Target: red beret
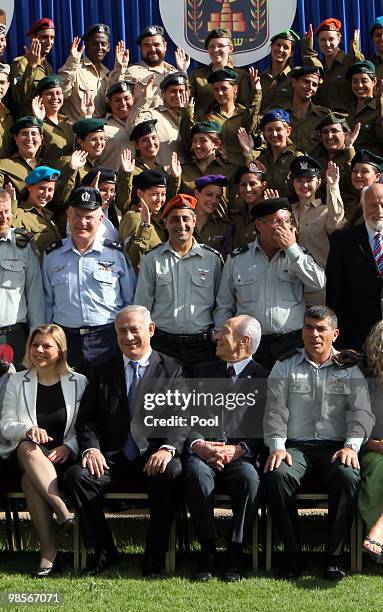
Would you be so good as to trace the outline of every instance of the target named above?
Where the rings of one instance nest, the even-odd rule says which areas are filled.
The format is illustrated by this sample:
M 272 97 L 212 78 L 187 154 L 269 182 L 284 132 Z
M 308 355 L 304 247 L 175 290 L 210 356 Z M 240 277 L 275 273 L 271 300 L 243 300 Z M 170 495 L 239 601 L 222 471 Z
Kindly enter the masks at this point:
M 27 33 L 27 36 L 30 36 L 35 33 L 41 30 L 46 29 L 55 29 L 55 25 L 53 21 L 49 18 L 41 18 L 33 23 Z
M 178 194 L 171 198 L 167 203 L 163 211 L 162 216 L 163 219 L 168 215 L 171 210 L 176 209 L 189 209 L 194 211 L 196 207 L 197 202 L 196 198 L 190 195 L 186 194 Z
M 322 31 L 340 31 L 342 26 L 342 22 L 339 20 L 335 18 L 328 18 L 320 23 L 318 26 L 315 31 L 315 35 L 317 35 Z
M 0 345 L 0 360 L 2 360 L 8 363 L 12 363 L 14 354 L 13 349 L 10 345 L 6 344 L 2 344 L 4 345 Z

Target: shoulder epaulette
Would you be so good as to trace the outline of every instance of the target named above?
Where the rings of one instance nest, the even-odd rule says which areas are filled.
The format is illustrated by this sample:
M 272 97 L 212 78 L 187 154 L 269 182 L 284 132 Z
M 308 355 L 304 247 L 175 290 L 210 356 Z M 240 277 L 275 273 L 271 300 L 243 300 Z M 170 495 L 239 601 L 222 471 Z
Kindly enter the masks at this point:
M 48 254 L 55 250 L 59 248 L 63 245 L 63 241 L 62 240 L 58 240 L 58 241 L 52 243 L 49 247 L 45 249 L 45 253 Z
M 242 245 L 244 246 L 237 247 L 237 248 L 233 250 L 232 255 L 233 256 L 235 256 L 245 252 L 249 250 L 249 246 L 247 245 Z
M 278 355 L 278 361 L 284 361 L 287 359 L 288 359 L 298 353 L 299 353 L 299 349 L 298 348 L 294 348 L 292 349 L 291 349 L 281 353 L 282 354 Z
M 29 243 L 31 243 L 32 248 L 37 251 L 37 247 L 35 246 L 33 233 L 27 231 L 26 229 L 22 228 L 16 228 L 14 230 L 16 246 L 23 249 L 26 248 Z
M 332 357 L 332 362 L 340 368 L 349 368 L 358 365 L 362 360 L 363 355 L 359 352 L 352 349 L 344 349 Z
M 106 238 L 103 242 L 103 246 L 104 246 L 121 251 L 123 250 L 123 247 L 121 243 L 120 242 L 107 239 Z
M 161 242 L 159 243 L 150 249 L 145 253 L 144 254 L 144 255 L 149 253 L 153 251 L 158 248 L 164 244 L 165 243 Z
M 224 260 L 220 252 L 215 249 L 209 245 L 202 243 L 199 245 L 203 248 L 212 252 L 216 255 L 218 256 L 222 263 L 224 263 Z

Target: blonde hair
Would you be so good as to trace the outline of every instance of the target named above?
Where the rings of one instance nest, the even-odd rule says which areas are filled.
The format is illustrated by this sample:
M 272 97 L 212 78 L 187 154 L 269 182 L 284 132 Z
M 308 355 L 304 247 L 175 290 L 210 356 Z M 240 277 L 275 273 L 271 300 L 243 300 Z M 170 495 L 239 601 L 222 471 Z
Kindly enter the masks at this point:
M 30 359 L 30 351 L 34 338 L 39 334 L 51 336 L 58 348 L 60 354 L 56 364 L 58 373 L 61 375 L 73 371 L 67 362 L 67 343 L 64 330 L 59 326 L 55 324 L 44 324 L 33 329 L 27 340 L 25 353 L 22 364 L 27 368 L 34 368 Z
M 365 342 L 364 349 L 365 355 L 365 359 L 370 375 L 376 378 L 383 378 L 383 320 L 377 322 L 371 330 Z

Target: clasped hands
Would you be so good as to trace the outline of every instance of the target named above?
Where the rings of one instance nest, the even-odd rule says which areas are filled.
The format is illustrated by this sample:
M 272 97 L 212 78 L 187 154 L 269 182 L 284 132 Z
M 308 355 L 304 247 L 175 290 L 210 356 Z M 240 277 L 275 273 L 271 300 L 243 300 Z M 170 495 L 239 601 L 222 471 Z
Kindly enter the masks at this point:
M 218 471 L 222 471 L 224 469 L 225 465 L 241 457 L 243 453 L 243 448 L 239 445 L 227 444 L 224 442 L 204 441 L 200 440 L 194 443 L 192 448 L 193 452 L 209 465 L 209 466 Z

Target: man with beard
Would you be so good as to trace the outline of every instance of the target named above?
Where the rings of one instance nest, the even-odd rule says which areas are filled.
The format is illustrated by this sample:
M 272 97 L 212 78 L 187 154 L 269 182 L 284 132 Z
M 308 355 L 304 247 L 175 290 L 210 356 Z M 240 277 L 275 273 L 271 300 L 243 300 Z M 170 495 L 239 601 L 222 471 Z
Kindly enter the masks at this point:
M 164 78 L 170 73 L 176 71 L 175 67 L 164 61 L 167 49 L 167 44 L 164 37 L 164 29 L 160 26 L 152 25 L 143 29 L 136 42 L 140 47 L 142 61 L 138 64 L 133 64 L 126 70 L 126 77 L 132 80 L 136 83 L 135 92 L 140 103 L 144 97 L 144 90 L 150 77 L 154 76 L 152 96 L 152 107 L 156 108 L 162 104 L 162 98 L 159 87 Z
M 356 349 L 360 349 L 373 325 L 382 319 L 383 231 L 383 184 L 375 183 L 363 189 L 361 203 L 364 219 L 364 223 L 334 234 L 330 242 L 330 250 L 326 270 L 327 283 L 326 288 L 326 304 L 337 313 L 341 332 L 341 339 L 340 346 Z
M 68 120 L 74 122 L 81 118 L 81 105 L 90 95 L 93 99 L 95 108 L 94 116 L 99 117 L 104 116 L 107 109 L 105 96 L 108 89 L 114 82 L 124 79 L 129 55 L 122 40 L 116 45 L 114 69 L 110 72 L 103 62 L 110 49 L 110 29 L 108 25 L 100 23 L 91 26 L 82 37 L 84 44 L 79 48 L 81 39 L 76 36 L 73 41 L 69 55 L 66 62 L 59 70 L 59 75 L 64 79 L 63 90 L 65 100 L 63 108 L 63 112 L 68 115 Z M 85 57 L 81 57 L 85 49 Z

